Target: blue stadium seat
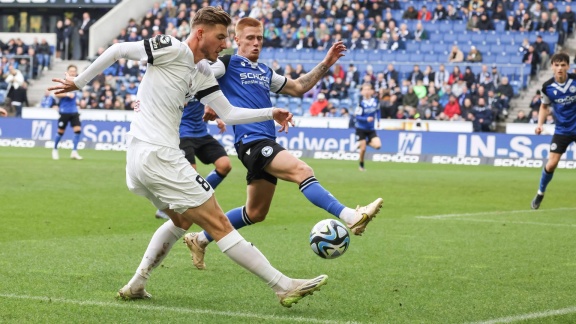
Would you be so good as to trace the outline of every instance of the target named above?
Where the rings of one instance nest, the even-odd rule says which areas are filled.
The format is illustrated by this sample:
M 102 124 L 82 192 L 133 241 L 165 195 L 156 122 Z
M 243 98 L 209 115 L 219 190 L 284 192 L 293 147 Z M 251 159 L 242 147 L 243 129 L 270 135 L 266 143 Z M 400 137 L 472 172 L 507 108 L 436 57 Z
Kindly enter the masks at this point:
M 456 34 L 448 33 L 450 34 L 445 34 L 443 39 L 444 41 L 444 43 L 453 44 L 457 41 L 457 36 Z
M 471 39 L 471 34 L 467 33 L 461 33 L 457 34 L 457 40 L 458 44 L 470 44 L 471 42 L 470 37 Z
M 496 58 L 496 64 L 506 64 L 510 63 L 510 57 L 507 55 L 497 55 Z
M 420 45 L 420 51 L 424 53 L 433 52 L 435 49 L 435 44 L 429 43 L 431 42 L 425 41 L 427 42 L 422 42 Z
M 277 98 L 276 103 L 276 107 L 280 108 L 284 108 L 288 106 L 289 100 L 289 98 L 284 96 L 281 96 Z
M 260 57 L 258 57 L 262 60 L 265 60 L 274 59 L 276 56 L 275 52 L 273 48 L 263 48 L 260 54 Z
M 348 98 L 345 98 L 340 100 L 340 108 L 345 108 L 350 109 L 352 106 L 352 100 Z
M 462 22 L 458 21 L 457 21 L 453 23 L 453 29 L 452 29 L 454 33 L 461 33 L 465 31 L 466 31 L 466 24 Z
M 301 51 L 294 49 L 288 49 L 290 50 L 285 50 L 284 55 L 284 59 L 295 62 L 301 59 Z
M 409 52 L 415 52 L 419 50 L 420 46 L 419 42 L 409 40 L 409 41 L 406 42 L 406 51 Z
M 424 61 L 425 55 L 424 55 L 420 53 L 413 53 L 408 55 L 408 62 L 419 63 L 425 62 Z
M 509 32 L 505 32 L 505 33 L 499 35 L 499 39 L 501 44 L 510 44 L 514 43 L 514 35 L 510 34 Z
M 368 51 L 362 50 L 354 50 L 352 54 L 354 62 L 355 61 L 359 61 L 366 62 L 370 60 L 370 54 Z
M 296 97 L 290 97 L 289 100 L 289 104 L 295 104 L 299 106 L 300 106 L 302 102 L 302 98 Z
M 311 59 L 318 62 L 324 59 L 325 55 L 326 57 L 326 52 L 317 50 L 313 50 L 315 51 L 312 51 L 312 55 L 310 59 Z M 348 54 L 349 56 L 349 53 Z
M 336 98 L 330 98 L 332 99 L 327 100 L 331 103 L 336 107 L 338 107 L 340 104 L 340 100 Z
M 438 26 L 438 31 L 441 33 L 448 33 L 453 31 L 453 24 L 446 21 L 446 23 L 439 23 Z
M 476 33 L 472 33 L 470 38 L 469 36 L 470 41 L 471 39 L 472 44 L 478 44 L 483 43 L 485 39 L 485 35 L 482 33 L 478 32 Z M 470 36 L 470 32 L 468 35 Z

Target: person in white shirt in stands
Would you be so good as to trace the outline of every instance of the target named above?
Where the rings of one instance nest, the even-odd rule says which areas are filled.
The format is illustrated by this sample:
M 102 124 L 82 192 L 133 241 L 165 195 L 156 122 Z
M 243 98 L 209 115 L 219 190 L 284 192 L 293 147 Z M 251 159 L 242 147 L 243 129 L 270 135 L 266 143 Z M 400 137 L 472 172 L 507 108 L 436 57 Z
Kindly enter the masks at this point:
M 52 79 L 59 84 L 48 89 L 61 93 L 81 89 L 95 76 L 121 58 L 133 60 L 147 59 L 148 69 L 140 85 L 137 96 L 139 103 L 127 137 L 127 153 L 126 180 L 130 191 L 147 198 L 159 209 L 169 215 L 170 219 L 156 231 L 133 278 L 117 294 L 124 299 L 139 299 L 152 297 L 144 288 L 153 269 L 159 266 L 172 247 L 194 222 L 215 238 L 220 249 L 231 259 L 257 276 L 275 291 L 283 306 L 288 307 L 317 290 L 327 282 L 327 275 L 322 275 L 309 280 L 289 278 L 273 267 L 259 250 L 247 241 L 233 228 L 215 199 L 213 189 L 192 167 L 179 148 L 179 126 L 185 101 L 193 96 L 216 111 L 220 118 L 228 124 L 251 123 L 274 119 L 281 125 L 280 131 L 287 130 L 292 121 L 292 115 L 287 110 L 275 108 L 261 109 L 245 109 L 232 106 L 222 93 L 207 61 L 216 61 L 219 53 L 225 48 L 228 35 L 227 27 L 231 24 L 231 17 L 221 8 L 205 7 L 198 11 L 191 22 L 192 30 L 188 38 L 183 42 L 167 35 L 160 35 L 144 41 L 119 43 L 110 47 L 81 74 L 77 78 Z

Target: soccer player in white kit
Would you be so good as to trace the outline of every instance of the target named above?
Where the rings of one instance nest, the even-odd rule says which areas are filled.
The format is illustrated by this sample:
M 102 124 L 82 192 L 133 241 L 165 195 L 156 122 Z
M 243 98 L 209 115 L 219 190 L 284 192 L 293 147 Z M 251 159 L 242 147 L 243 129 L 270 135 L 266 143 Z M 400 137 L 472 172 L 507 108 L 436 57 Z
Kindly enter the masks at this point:
M 130 191 L 147 198 L 159 209 L 169 215 L 171 219 L 157 229 L 133 278 L 117 294 L 124 299 L 140 299 L 152 297 L 144 288 L 153 269 L 159 265 L 173 246 L 193 223 L 198 224 L 212 236 L 223 253 L 268 284 L 276 293 L 282 305 L 288 307 L 317 290 L 327 282 L 327 275 L 322 275 L 312 279 L 293 279 L 286 276 L 272 266 L 261 252 L 241 236 L 232 226 L 215 199 L 213 189 L 191 166 L 179 148 L 179 127 L 184 104 L 193 95 L 204 104 L 214 108 L 222 120 L 229 124 L 249 123 L 275 119 L 281 126 L 280 131 L 287 130 L 293 116 L 285 109 L 245 109 L 232 106 L 222 93 L 208 63 L 202 59 L 215 61 L 222 50 L 226 48 L 227 28 L 231 22 L 230 16 L 220 8 L 206 7 L 197 12 L 191 23 L 192 31 L 184 43 L 164 34 L 144 41 L 115 44 L 109 48 L 81 74 L 77 78 L 52 79 L 60 84 L 49 89 L 61 93 L 82 89 L 92 78 L 121 58 L 132 60 L 148 59 L 148 68 L 137 93 L 140 104 L 136 110 L 127 139 L 127 153 L 126 180 Z

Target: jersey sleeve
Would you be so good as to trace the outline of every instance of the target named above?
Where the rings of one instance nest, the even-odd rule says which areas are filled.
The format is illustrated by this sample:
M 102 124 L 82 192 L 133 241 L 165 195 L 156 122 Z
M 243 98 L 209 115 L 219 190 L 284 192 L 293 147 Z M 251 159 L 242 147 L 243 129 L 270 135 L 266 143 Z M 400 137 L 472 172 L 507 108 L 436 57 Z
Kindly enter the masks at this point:
M 163 35 L 157 35 L 157 36 L 143 41 L 148 63 L 153 65 L 158 66 L 164 65 L 170 62 L 175 58 L 180 55 L 180 49 L 181 42 L 177 39 L 171 36 Z
M 542 88 L 541 91 L 541 97 L 542 95 L 541 102 L 544 104 L 549 105 L 551 101 L 550 100 L 546 93 L 547 84 L 545 83 Z
M 226 71 L 226 67 L 224 63 L 219 58 L 217 61 L 210 65 L 210 67 L 212 71 L 215 78 L 218 79 L 224 75 Z
M 204 104 L 211 101 L 220 91 L 219 85 L 212 71 L 211 65 L 209 65 L 206 61 L 202 61 L 197 64 L 198 72 L 199 72 L 196 79 L 197 84 L 195 97 Z
M 270 91 L 275 92 L 273 93 L 278 93 L 283 89 L 287 82 L 287 78 L 285 76 L 281 76 L 278 74 L 273 70 L 272 71 L 272 75 L 270 87 Z

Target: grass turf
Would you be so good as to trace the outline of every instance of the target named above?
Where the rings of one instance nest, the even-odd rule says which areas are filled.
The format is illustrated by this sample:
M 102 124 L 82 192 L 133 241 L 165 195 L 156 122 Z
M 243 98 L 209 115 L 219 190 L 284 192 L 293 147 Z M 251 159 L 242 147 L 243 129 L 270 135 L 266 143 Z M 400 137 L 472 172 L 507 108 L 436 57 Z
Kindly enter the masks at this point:
M 292 277 L 312 277 L 324 272 L 330 276 L 328 284 L 320 292 L 289 309 L 282 308 L 266 285 L 226 258 L 213 243 L 207 250 L 207 271 L 193 270 L 185 244 L 178 244 L 150 280 L 148 289 L 155 297 L 150 301 L 126 302 L 114 300 L 115 292 L 129 280 L 138 264 L 152 234 L 162 222 L 154 218 L 154 207 L 144 199 L 128 192 L 124 180 L 125 153 L 119 152 L 83 151 L 84 161 L 68 160 L 68 151 L 61 150 L 61 161 L 50 160 L 50 150 L 1 148 L 0 153 L 1 175 L 0 260 L 0 322 L 80 323 L 127 322 L 267 323 L 274 322 L 464 323 L 510 317 L 502 322 L 567 323 L 576 321 L 573 274 L 576 269 L 574 233 L 576 229 L 575 172 L 558 169 L 539 212 L 528 209 L 537 187 L 541 170 L 535 169 L 453 166 L 422 164 L 367 163 L 368 172 L 358 172 L 356 162 L 307 160 L 321 183 L 345 204 L 352 207 L 370 202 L 378 196 L 384 197 L 384 208 L 362 237 L 352 237 L 350 249 L 338 260 L 324 260 L 314 255 L 307 244 L 309 231 L 316 222 L 331 216 L 306 201 L 294 184 L 280 182 L 267 222 L 241 229 L 242 235 L 257 246 L 279 270 Z M 242 205 L 245 200 L 245 171 L 236 158 L 232 157 L 234 169 L 215 193 L 224 211 Z M 201 165 L 198 170 L 205 176 L 211 168 Z

